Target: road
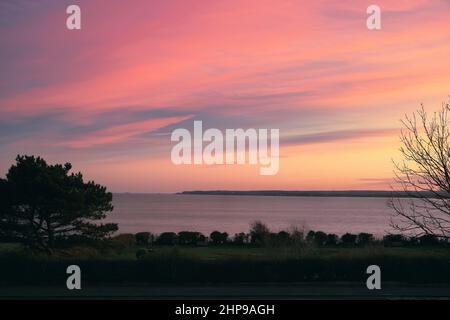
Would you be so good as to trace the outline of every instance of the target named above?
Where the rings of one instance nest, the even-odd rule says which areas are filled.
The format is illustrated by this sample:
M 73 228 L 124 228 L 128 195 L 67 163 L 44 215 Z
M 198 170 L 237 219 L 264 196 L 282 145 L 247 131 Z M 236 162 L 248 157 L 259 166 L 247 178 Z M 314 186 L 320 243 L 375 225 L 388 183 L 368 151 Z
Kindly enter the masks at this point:
M 115 298 L 120 299 L 124 298 L 139 299 L 260 299 L 279 299 L 283 300 L 298 299 L 419 299 L 450 299 L 450 285 L 407 285 L 396 283 L 383 283 L 381 290 L 368 290 L 364 283 L 348 283 L 302 283 L 288 284 L 284 283 L 274 284 L 245 284 L 223 285 L 172 285 L 168 286 L 154 285 L 130 285 L 122 284 L 118 285 L 94 286 L 82 285 L 82 290 L 69 290 L 64 287 L 48 286 L 39 287 L 35 286 L 14 287 L 8 286 L 0 287 L 0 299 L 19 298 L 41 298 L 45 299 L 52 298 Z

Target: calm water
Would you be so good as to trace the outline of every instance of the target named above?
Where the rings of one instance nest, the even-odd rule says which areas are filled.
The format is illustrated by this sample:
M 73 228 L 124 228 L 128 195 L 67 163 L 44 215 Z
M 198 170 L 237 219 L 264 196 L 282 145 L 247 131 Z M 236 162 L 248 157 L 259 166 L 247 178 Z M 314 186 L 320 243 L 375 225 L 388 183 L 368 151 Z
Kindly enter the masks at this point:
M 148 231 L 156 233 L 167 231 L 179 232 L 184 230 L 197 231 L 207 234 L 214 230 L 225 231 L 231 235 L 237 232 L 247 232 L 249 228 L 249 223 L 255 220 L 260 220 L 266 223 L 274 232 L 294 226 L 304 226 L 310 229 L 341 234 L 348 232 L 369 232 L 380 236 L 390 230 L 389 221 L 391 209 L 387 207 L 387 198 L 327 197 L 285 197 L 251 196 L 181 195 L 165 194 L 115 194 L 113 202 L 115 209 L 109 216 L 108 220 L 119 224 L 119 231 L 123 233 L 132 232 Z

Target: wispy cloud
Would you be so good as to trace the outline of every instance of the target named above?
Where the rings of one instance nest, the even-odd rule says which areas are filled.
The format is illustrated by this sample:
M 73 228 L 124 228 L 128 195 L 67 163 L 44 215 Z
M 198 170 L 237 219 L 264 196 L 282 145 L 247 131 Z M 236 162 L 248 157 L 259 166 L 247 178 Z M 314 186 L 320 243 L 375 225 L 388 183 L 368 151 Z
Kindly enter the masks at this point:
M 343 140 L 362 139 L 370 137 L 388 136 L 395 135 L 399 134 L 399 129 L 389 128 L 385 129 L 360 129 L 346 130 L 330 131 L 307 134 L 292 135 L 282 138 L 282 142 L 285 144 L 291 144 L 298 145 L 311 144 L 331 142 Z
M 104 144 L 108 144 L 127 141 L 129 139 L 145 133 L 152 132 L 167 126 L 190 118 L 190 116 L 185 116 L 181 117 L 173 117 L 152 119 L 123 124 L 96 131 L 91 133 L 63 143 L 73 148 L 85 148 Z

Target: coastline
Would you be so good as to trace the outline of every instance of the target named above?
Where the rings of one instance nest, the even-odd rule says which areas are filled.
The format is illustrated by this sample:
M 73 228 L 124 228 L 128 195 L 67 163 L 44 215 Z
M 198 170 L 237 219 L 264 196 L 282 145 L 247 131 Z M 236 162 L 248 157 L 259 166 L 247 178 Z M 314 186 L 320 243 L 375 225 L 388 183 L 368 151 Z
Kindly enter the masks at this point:
M 194 190 L 190 191 L 182 191 L 175 194 L 188 195 L 221 195 L 244 196 L 278 196 L 301 197 L 360 197 L 383 198 L 414 198 L 414 196 L 410 193 L 402 191 L 374 190 L 340 190 L 336 191 L 330 190 L 306 190 L 302 191 L 288 190 L 250 190 L 246 191 L 232 190 Z M 425 195 L 428 193 L 422 192 L 415 195 Z

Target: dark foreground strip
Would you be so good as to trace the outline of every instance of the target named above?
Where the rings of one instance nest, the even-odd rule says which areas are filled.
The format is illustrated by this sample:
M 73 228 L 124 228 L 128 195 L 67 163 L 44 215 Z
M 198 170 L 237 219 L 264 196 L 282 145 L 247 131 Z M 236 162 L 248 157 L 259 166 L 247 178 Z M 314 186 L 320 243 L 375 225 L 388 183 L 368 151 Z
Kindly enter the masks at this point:
M 29 319 L 41 318 L 50 319 L 89 319 L 93 318 L 104 319 L 309 319 L 319 319 L 325 316 L 335 319 L 342 317 L 360 319 L 384 319 L 398 317 L 402 319 L 424 315 L 431 316 L 448 310 L 449 303 L 445 300 L 307 300 L 165 300 L 98 300 L 6 300 L 0 301 L 0 309 L 3 315 L 9 315 L 10 319 L 21 318 L 25 316 Z

